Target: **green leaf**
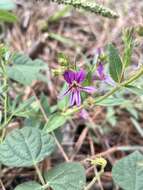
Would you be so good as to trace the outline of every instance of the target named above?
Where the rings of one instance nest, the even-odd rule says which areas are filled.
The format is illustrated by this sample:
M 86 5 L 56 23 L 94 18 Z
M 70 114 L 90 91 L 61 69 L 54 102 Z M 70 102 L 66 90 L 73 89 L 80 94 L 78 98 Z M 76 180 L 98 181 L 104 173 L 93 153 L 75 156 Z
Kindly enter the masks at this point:
M 132 85 L 129 85 L 125 86 L 129 91 L 139 96 L 142 96 L 143 94 L 143 89 Z
M 41 60 L 40 59 L 32 60 L 27 56 L 22 54 L 16 54 L 13 59 L 13 65 L 8 67 L 8 70 L 7 68 L 9 78 L 10 78 L 24 85 L 31 85 L 32 82 L 38 80 L 46 81 L 46 80 L 40 71 L 45 71 L 47 67 L 45 63 Z
M 118 18 L 119 16 L 114 12 L 108 8 L 105 7 L 94 2 L 96 1 L 92 0 L 87 0 L 89 1 L 85 0 L 52 0 L 53 2 L 62 3 L 67 5 L 71 5 L 76 8 L 81 8 L 87 11 L 93 12 L 93 13 L 104 16 L 104 17 L 113 18 Z
M 131 59 L 133 48 L 134 43 L 133 42 L 133 35 L 134 29 L 132 28 L 128 28 L 124 30 L 123 35 L 124 48 L 123 61 L 124 68 L 125 68 L 131 64 Z
M 128 156 L 118 161 L 114 166 L 112 171 L 112 175 L 115 182 L 116 183 L 122 188 L 125 190 L 142 190 L 143 188 L 143 167 L 140 166 L 140 162 L 143 161 L 143 155 L 136 151 Z
M 45 173 L 45 179 L 48 183 L 50 187 L 54 190 L 82 190 L 85 185 L 85 182 L 86 180 L 84 168 L 78 163 L 62 163 L 57 166 L 49 171 Z
M 28 181 L 30 182 L 26 182 L 17 186 L 14 190 L 42 190 L 42 186 L 36 182 L 34 181 Z
M 125 104 L 123 105 L 128 104 L 131 102 L 128 100 L 126 100 L 122 98 L 108 98 L 100 102 L 97 102 L 96 105 L 107 106 L 113 106 L 122 105 Z
M 49 119 L 49 121 L 45 124 L 44 128 L 48 133 L 53 131 L 58 128 L 64 125 L 66 122 L 68 118 L 69 117 L 64 116 L 60 114 L 56 114 L 52 115 Z
M 109 44 L 108 47 L 108 54 L 109 64 L 109 68 L 110 74 L 114 81 L 119 82 L 121 81 L 122 69 L 123 65 L 122 67 L 122 62 L 120 58 L 119 54 L 117 50 L 114 46 L 115 45 Z
M 11 10 L 15 8 L 15 4 L 13 0 L 0 0 L 0 9 L 5 10 Z
M 18 98 L 14 100 L 16 101 L 13 101 L 13 104 L 9 111 L 10 112 L 15 116 L 24 117 L 29 117 L 29 115 L 32 115 L 34 111 L 34 107 L 37 106 L 38 106 L 39 109 L 39 104 L 35 101 L 35 97 L 33 97 L 35 96 L 31 97 L 23 102 L 22 103 L 20 98 L 19 100 L 20 97 L 16 97 Z M 21 102 L 18 106 L 17 107 L 17 103 L 18 103 Z
M 2 144 L 0 144 L 0 161 L 5 165 L 9 166 L 22 167 L 22 166 L 26 167 L 34 165 L 39 162 L 43 160 L 46 156 L 48 156 L 53 152 L 55 145 L 53 138 L 49 135 L 43 131 L 40 130 L 36 128 L 25 127 L 21 129 L 16 129 L 6 136 L 6 138 Z
M 0 21 L 11 23 L 16 22 L 17 21 L 17 17 L 12 13 L 5 10 L 0 10 Z

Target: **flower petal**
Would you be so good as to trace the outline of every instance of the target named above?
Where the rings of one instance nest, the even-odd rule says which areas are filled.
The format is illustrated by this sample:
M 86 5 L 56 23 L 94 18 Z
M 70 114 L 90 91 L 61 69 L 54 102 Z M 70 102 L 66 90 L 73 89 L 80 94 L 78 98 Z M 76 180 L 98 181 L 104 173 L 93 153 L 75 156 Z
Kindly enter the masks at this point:
M 104 80 L 105 75 L 104 74 L 104 67 L 102 63 L 99 63 L 99 64 L 97 68 L 97 76 L 98 76 L 100 80 Z
M 79 88 L 83 91 L 91 94 L 95 92 L 97 90 L 93 87 L 91 86 L 87 86 L 85 87 L 84 87 Z
M 70 97 L 70 106 L 73 106 L 75 102 L 75 92 L 71 92 Z
M 75 93 L 75 97 L 76 105 L 79 106 L 81 105 L 81 100 L 80 91 L 77 90 Z
M 72 83 L 75 79 L 75 72 L 70 70 L 66 70 L 63 75 L 64 77 L 64 78 L 68 84 L 72 84 Z
M 80 83 L 84 81 L 86 76 L 86 74 L 84 70 L 81 70 L 75 73 L 75 79 L 77 83 Z

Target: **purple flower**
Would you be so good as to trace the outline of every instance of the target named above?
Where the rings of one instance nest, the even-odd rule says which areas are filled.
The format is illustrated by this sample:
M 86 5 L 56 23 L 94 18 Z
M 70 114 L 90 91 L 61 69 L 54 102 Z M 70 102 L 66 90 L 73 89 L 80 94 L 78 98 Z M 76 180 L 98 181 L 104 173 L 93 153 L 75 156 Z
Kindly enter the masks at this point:
M 104 69 L 104 67 L 102 63 L 99 63 L 97 69 L 97 75 L 99 79 L 99 80 L 104 81 L 104 82 L 113 86 L 115 86 L 115 83 L 109 75 L 105 74 Z
M 69 86 L 65 93 L 64 92 L 63 96 L 68 95 L 70 95 L 70 104 L 71 106 L 75 105 L 80 106 L 81 104 L 81 92 L 93 93 L 95 92 L 95 88 L 91 86 L 82 87 L 84 86 L 82 86 L 82 82 L 85 80 L 86 76 L 86 74 L 84 70 L 77 71 L 67 70 L 66 70 L 63 75 L 65 80 L 68 84 Z

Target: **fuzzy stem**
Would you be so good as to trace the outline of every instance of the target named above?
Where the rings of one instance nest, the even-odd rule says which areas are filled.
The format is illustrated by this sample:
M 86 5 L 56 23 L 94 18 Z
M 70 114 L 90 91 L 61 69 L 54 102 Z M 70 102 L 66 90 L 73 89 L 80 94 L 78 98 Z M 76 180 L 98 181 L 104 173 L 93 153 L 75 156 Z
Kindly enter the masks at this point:
M 34 164 L 35 169 L 40 181 L 43 186 L 45 186 L 46 185 L 40 170 L 37 165 L 38 164 Z

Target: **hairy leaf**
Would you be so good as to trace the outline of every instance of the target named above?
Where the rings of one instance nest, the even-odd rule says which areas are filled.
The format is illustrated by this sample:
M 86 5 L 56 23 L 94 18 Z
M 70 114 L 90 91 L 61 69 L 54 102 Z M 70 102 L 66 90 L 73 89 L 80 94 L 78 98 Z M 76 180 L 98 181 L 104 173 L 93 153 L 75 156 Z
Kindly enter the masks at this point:
M 112 175 L 115 182 L 116 183 L 122 188 L 125 190 L 142 190 L 143 188 L 143 166 L 140 165 L 141 161 L 143 161 L 143 155 L 136 151 L 128 156 L 118 161 L 114 166 L 112 171 Z
M 78 163 L 64 163 L 57 166 L 49 171 L 45 173 L 45 179 L 48 183 L 50 187 L 54 190 L 82 190 L 85 185 L 85 181 L 86 181 L 84 168 Z
M 42 190 L 42 186 L 36 182 L 34 181 L 28 181 L 30 182 L 26 182 L 17 186 L 14 190 Z
M 35 100 L 34 102 L 35 98 L 34 96 L 22 102 L 20 96 L 17 96 L 13 102 L 11 103 L 13 103 L 11 107 L 9 108 L 9 112 L 15 116 L 24 117 L 30 117 L 28 116 L 33 115 L 34 111 L 33 107 L 37 105 L 35 104 L 38 104 Z M 36 106 L 40 107 L 38 105 Z
M 121 81 L 122 69 L 123 67 L 122 62 L 120 58 L 119 54 L 117 50 L 114 46 L 115 45 L 110 44 L 108 47 L 108 54 L 109 64 L 109 68 L 110 74 L 114 81 L 119 82 Z
M 0 160 L 4 165 L 11 166 L 20 167 L 25 166 L 31 166 L 41 161 L 47 156 L 48 156 L 53 152 L 55 145 L 53 138 L 49 135 L 43 131 L 40 130 L 36 128 L 25 127 L 21 129 L 16 129 L 6 136 L 6 138 L 2 144 L 0 144 Z
M 24 85 L 29 85 L 34 81 L 39 80 L 46 81 L 46 80 L 40 71 L 45 71 L 47 67 L 45 63 L 41 60 L 40 59 L 32 60 L 27 56 L 22 54 L 16 54 L 13 59 L 13 65 L 8 67 L 8 74 L 9 78 L 10 78 Z
M 125 68 L 131 64 L 131 59 L 133 48 L 134 43 L 133 38 L 133 32 L 134 32 L 133 28 L 128 28 L 124 30 L 123 37 L 124 47 L 123 62 L 124 68 Z
M 60 114 L 56 114 L 52 115 L 49 119 L 49 121 L 45 124 L 44 128 L 44 130 L 45 128 L 48 133 L 51 132 L 65 124 L 68 118 L 69 117 L 64 116 Z

